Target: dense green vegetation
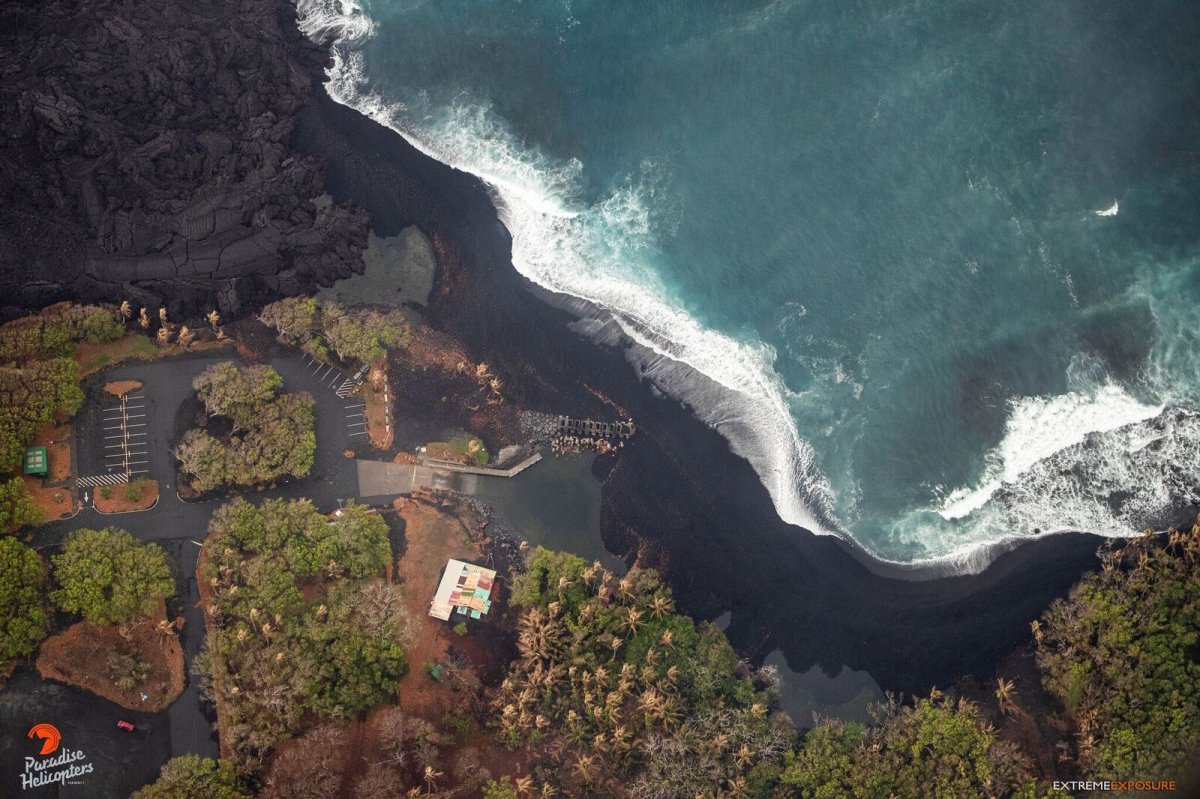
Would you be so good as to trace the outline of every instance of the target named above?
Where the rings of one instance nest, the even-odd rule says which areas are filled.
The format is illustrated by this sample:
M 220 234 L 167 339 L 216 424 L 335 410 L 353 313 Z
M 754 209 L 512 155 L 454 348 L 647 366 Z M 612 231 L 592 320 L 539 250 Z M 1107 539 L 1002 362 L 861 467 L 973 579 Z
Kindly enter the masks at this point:
M 1100 778 L 1186 777 L 1200 751 L 1200 561 L 1200 519 L 1190 532 L 1171 531 L 1165 542 L 1148 535 L 1109 555 L 1102 570 L 1081 580 L 1065 599 L 1055 602 L 1035 630 L 1038 641 L 1038 658 L 1046 688 L 1072 711 L 1079 727 L 1078 758 L 1085 773 Z
M 341 360 L 351 359 L 366 363 L 371 363 L 384 357 L 389 348 L 408 345 L 411 340 L 411 330 L 403 313 L 397 310 L 383 311 L 360 309 L 349 311 L 335 303 L 309 298 L 287 298 L 265 306 L 258 317 L 261 322 L 277 331 L 281 340 L 291 345 L 301 347 L 320 358 L 326 358 L 331 351 Z
M 1032 797 L 1061 795 L 1039 789 L 1025 758 L 1015 745 L 998 739 L 993 728 L 982 719 L 978 707 L 966 701 L 953 702 L 935 696 L 905 706 L 892 702 L 880 707 L 878 723 L 870 728 L 836 721 L 824 722 L 807 734 L 801 747 L 790 758 L 782 780 L 805 799 L 888 799 L 892 797 Z
M 282 377 L 269 366 L 261 365 L 240 367 L 231 362 L 221 362 L 210 367 L 195 379 L 193 384 L 210 417 L 217 417 L 230 427 L 228 434 L 215 435 L 205 428 L 192 428 L 184 436 L 173 452 L 194 490 L 204 492 L 226 485 L 263 485 L 283 477 L 306 475 L 312 469 L 316 448 L 312 397 L 305 393 L 282 393 Z
M 270 500 L 258 507 L 240 499 L 215 511 L 203 552 L 202 576 L 207 594 L 207 669 L 223 715 L 223 737 L 240 761 L 253 762 L 275 742 L 299 731 L 310 715 L 344 720 L 387 699 L 408 669 L 401 644 L 408 625 L 395 587 L 378 578 L 391 558 L 385 521 L 365 507 L 351 504 L 332 520 L 319 513 L 309 501 Z
M 252 793 L 245 790 L 233 765 L 227 761 L 219 761 L 194 755 L 187 755 L 173 758 L 164 765 L 157 780 L 133 793 L 130 799 L 250 799 Z
M 545 742 L 577 748 L 558 773 L 543 777 L 557 789 L 588 790 L 614 795 L 629 789 L 639 796 L 691 796 L 718 788 L 734 793 L 759 791 L 776 782 L 795 733 L 788 723 L 767 713 L 771 699 L 754 685 L 752 671 L 739 660 L 722 633 L 710 624 L 698 625 L 674 611 L 670 593 L 650 570 L 634 570 L 619 580 L 596 563 L 589 567 L 576 556 L 539 549 L 513 587 L 513 603 L 525 610 L 520 618 L 519 659 L 514 662 L 495 701 L 500 739 L 512 746 L 530 746 Z
M 0 667 L 8 661 L 29 655 L 45 635 L 47 619 L 43 589 L 45 581 L 45 566 L 37 552 L 11 537 L 0 537 Z
M 68 536 L 61 554 L 53 556 L 54 578 L 59 587 L 50 593 L 50 598 L 61 609 L 81 615 L 92 624 L 121 623 L 153 614 L 159 602 L 174 593 L 175 587 L 163 550 L 154 543 L 141 544 L 126 531 L 111 527 L 100 530 L 78 529 Z
M 7 480 L 0 480 L 0 532 L 7 532 L 28 525 L 40 523 L 43 519 L 43 514 L 34 502 L 26 487 L 24 480 L 17 475 Z

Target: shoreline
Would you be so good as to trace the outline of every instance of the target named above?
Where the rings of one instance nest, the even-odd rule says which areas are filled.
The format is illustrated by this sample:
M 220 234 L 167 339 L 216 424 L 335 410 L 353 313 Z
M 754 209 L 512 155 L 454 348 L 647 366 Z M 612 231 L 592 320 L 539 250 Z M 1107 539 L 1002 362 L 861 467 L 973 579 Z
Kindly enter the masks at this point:
M 638 421 L 640 434 L 611 462 L 596 465 L 602 482 L 601 535 L 608 550 L 661 569 L 687 613 L 709 620 L 731 610 L 729 637 L 744 655 L 757 661 L 779 648 L 793 670 L 804 671 L 816 663 L 833 672 L 843 665 L 869 672 L 886 691 L 919 692 L 994 668 L 1000 657 L 1028 636 L 1028 622 L 1097 563 L 1093 554 L 1103 539 L 1089 535 L 1058 535 L 1018 545 L 977 574 L 914 581 L 909 570 L 867 565 L 842 538 L 815 535 L 781 521 L 751 464 L 731 452 L 728 442 L 675 400 L 656 394 L 636 373 L 620 347 L 596 343 L 572 331 L 577 316 L 545 300 L 544 292 L 518 273 L 511 263 L 511 239 L 480 180 L 427 157 L 394 131 L 331 99 L 322 88 L 299 120 L 292 145 L 327 162 L 327 187 L 335 199 L 367 209 L 375 234 L 388 237 L 413 224 L 430 238 L 439 266 L 426 315 L 430 323 L 503 372 L 515 400 L 525 406 L 581 415 L 626 415 Z

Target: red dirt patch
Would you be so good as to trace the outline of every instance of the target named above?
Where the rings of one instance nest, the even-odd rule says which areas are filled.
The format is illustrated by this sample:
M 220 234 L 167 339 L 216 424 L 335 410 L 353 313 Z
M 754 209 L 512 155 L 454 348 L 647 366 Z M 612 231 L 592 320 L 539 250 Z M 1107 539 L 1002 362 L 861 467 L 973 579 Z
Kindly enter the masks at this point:
M 405 555 L 397 562 L 396 579 L 401 586 L 405 605 L 416 626 L 416 636 L 405 652 L 411 669 L 399 685 L 399 704 L 405 711 L 435 720 L 451 710 L 456 701 L 449 684 L 433 680 L 425 670 L 425 665 L 444 662 L 448 645 L 457 644 L 462 640 L 452 633 L 450 624 L 428 616 L 429 603 L 436 591 L 443 570 L 449 557 L 475 562 L 482 556 L 478 545 L 471 541 L 473 519 L 462 519 L 423 502 L 410 502 L 398 512 L 405 521 Z
M 166 620 L 165 603 L 161 603 L 155 616 L 127 627 L 123 636 L 120 625 L 93 625 L 87 622 L 79 622 L 60 634 L 49 638 L 42 644 L 36 664 L 41 676 L 83 688 L 131 710 L 157 712 L 165 709 L 182 692 L 184 683 L 184 662 L 183 653 L 174 629 Z M 131 679 L 128 685 L 116 684 L 123 674 Z M 138 681 L 134 665 L 146 675 Z M 148 696 L 144 702 L 141 698 L 142 692 Z M 182 618 L 175 623 L 182 626 Z
M 146 510 L 154 506 L 159 498 L 159 486 L 156 480 L 140 479 L 123 486 L 107 486 L 95 489 L 94 506 L 102 513 L 119 513 Z M 110 496 L 105 497 L 105 488 L 111 489 Z
M 67 517 L 73 514 L 75 510 L 75 502 L 74 493 L 66 487 L 56 487 L 45 485 L 37 478 L 29 476 L 23 476 L 26 487 L 34 502 L 42 510 L 45 521 L 49 521 Z
M 71 456 L 71 443 L 73 439 L 73 425 L 60 421 L 53 421 L 40 428 L 31 445 L 47 446 L 49 471 L 45 479 L 48 484 L 60 483 L 70 478 L 72 473 Z
M 140 381 L 134 380 L 123 380 L 121 381 L 115 381 L 105 384 L 104 390 L 116 397 L 123 397 L 132 392 L 140 389 L 144 386 Z

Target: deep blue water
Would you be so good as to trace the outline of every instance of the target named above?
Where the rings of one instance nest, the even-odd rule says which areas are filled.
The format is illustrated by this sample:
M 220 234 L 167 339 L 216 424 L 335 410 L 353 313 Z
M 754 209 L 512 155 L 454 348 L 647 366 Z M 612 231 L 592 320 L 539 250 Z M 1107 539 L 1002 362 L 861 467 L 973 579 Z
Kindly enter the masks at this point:
M 1132 2 L 765 2 L 497 0 L 367 0 L 360 6 L 301 1 L 310 30 L 341 24 L 331 93 L 401 131 L 423 150 L 489 180 L 512 233 L 516 267 L 537 282 L 606 307 L 641 346 L 631 357 L 649 378 L 688 403 L 756 466 L 784 519 L 853 538 L 878 557 L 905 562 L 947 558 L 977 569 L 990 542 L 1079 528 L 1112 535 L 1165 521 L 1200 485 L 1200 422 L 1193 413 L 1200 384 L 1196 304 L 1200 294 L 1200 18 L 1187 4 Z

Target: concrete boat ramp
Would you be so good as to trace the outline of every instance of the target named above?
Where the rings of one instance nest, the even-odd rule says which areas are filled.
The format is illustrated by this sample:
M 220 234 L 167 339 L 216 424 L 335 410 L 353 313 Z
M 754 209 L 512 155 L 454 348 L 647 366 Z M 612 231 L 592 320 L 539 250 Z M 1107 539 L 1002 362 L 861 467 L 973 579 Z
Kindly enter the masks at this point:
M 478 478 L 511 478 L 541 460 L 541 453 L 535 453 L 509 469 L 477 467 L 422 458 L 419 463 L 409 464 L 381 461 L 357 460 L 358 493 L 361 498 L 370 498 L 408 494 L 420 489 L 433 489 L 450 490 L 466 494 L 474 494 Z

